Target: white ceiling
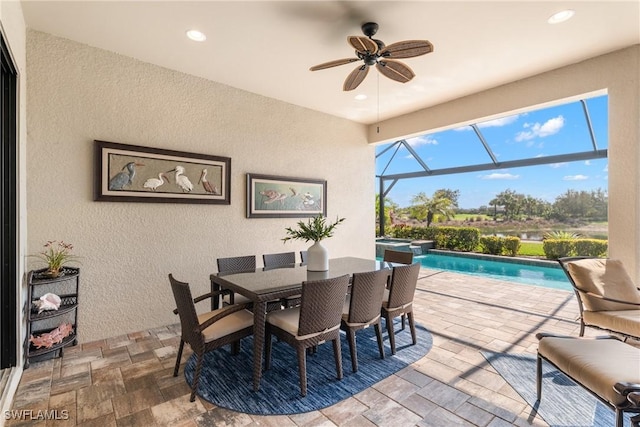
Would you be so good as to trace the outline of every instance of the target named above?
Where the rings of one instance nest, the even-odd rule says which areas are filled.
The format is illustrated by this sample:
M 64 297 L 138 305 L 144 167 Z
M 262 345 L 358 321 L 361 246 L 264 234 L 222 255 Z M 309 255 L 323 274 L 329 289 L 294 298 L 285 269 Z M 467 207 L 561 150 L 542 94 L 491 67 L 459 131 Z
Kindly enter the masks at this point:
M 640 43 L 640 1 L 417 1 L 62 1 L 41 1 L 23 0 L 22 5 L 28 27 L 283 101 L 368 124 L 440 103 L 635 44 Z M 405 84 L 389 80 L 373 69 L 359 88 L 352 92 L 342 92 L 343 81 L 357 63 L 311 72 L 309 66 L 355 55 L 346 40 L 348 35 L 361 35 L 360 25 L 367 21 L 377 22 L 380 27 L 375 37 L 388 44 L 407 39 L 425 39 L 434 44 L 434 53 L 404 60 L 417 74 L 413 80 Z M 577 11 L 572 20 L 552 26 L 546 22 L 551 14 L 568 7 Z M 184 37 L 187 29 L 198 29 L 208 36 L 204 43 L 196 43 Z M 365 101 L 354 100 L 356 94 L 368 95 Z

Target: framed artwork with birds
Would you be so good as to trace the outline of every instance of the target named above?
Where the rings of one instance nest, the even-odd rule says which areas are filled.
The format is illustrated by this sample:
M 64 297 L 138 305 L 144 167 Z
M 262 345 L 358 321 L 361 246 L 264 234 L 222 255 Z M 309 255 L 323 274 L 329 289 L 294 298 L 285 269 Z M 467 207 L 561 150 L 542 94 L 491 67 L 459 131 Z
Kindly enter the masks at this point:
M 247 218 L 315 217 L 320 214 L 326 216 L 327 180 L 263 175 L 247 173 Z
M 225 157 L 111 142 L 95 140 L 95 167 L 94 200 L 99 201 L 222 204 L 230 204 L 231 158 Z

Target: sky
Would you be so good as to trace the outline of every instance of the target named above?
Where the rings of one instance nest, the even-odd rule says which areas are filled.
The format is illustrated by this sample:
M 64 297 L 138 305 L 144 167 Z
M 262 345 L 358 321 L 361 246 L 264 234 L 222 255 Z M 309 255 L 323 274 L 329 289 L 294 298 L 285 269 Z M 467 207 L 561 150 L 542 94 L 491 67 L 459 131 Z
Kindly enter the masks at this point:
M 526 195 L 551 202 L 568 190 L 587 191 L 599 189 L 608 190 L 608 161 L 607 158 L 506 169 L 502 169 L 399 180 L 386 196 L 401 207 L 410 207 L 412 198 L 422 191 L 431 197 L 436 190 L 445 188 L 460 191 L 459 207 L 464 209 L 486 206 L 498 194 L 508 189 Z M 477 123 L 479 129 L 498 162 L 553 155 L 592 151 L 593 147 L 583 106 L 580 101 L 576 101 Z M 406 139 L 430 170 L 489 163 L 493 162 L 471 125 Z M 406 148 L 402 147 L 396 151 L 394 147 L 376 158 L 376 175 L 425 171 Z M 608 95 L 585 99 L 598 149 L 608 149 Z M 376 146 L 376 154 L 380 153 L 391 144 Z M 376 195 L 380 183 L 376 178 Z

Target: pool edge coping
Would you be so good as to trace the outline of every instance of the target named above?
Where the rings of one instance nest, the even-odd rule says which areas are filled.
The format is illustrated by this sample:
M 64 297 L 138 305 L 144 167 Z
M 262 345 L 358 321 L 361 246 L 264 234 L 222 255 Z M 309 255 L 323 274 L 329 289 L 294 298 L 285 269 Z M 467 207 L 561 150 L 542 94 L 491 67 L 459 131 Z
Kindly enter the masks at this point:
M 462 252 L 437 249 L 430 249 L 427 253 L 422 255 L 427 255 L 430 253 L 465 258 L 473 258 L 499 262 L 504 262 L 516 264 L 521 264 L 551 268 L 562 269 L 557 261 L 552 260 L 534 259 L 518 257 L 510 257 L 495 255 L 483 254 L 472 252 Z

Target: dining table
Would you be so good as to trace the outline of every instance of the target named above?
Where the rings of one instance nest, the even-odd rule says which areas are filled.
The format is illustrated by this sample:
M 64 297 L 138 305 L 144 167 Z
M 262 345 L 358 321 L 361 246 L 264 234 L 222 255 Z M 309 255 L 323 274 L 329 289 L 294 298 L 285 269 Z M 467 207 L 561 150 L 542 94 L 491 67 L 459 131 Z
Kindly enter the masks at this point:
M 260 268 L 253 271 L 219 273 L 211 275 L 211 290 L 227 289 L 244 296 L 252 301 L 254 318 L 253 343 L 253 390 L 258 392 L 262 375 L 263 355 L 265 340 L 265 326 L 268 302 L 301 294 L 303 282 L 320 280 L 358 273 L 385 269 L 391 274 L 392 263 L 370 259 L 366 259 L 354 257 L 342 257 L 329 259 L 329 269 L 325 271 L 309 271 L 306 264 L 291 264 L 275 268 Z

